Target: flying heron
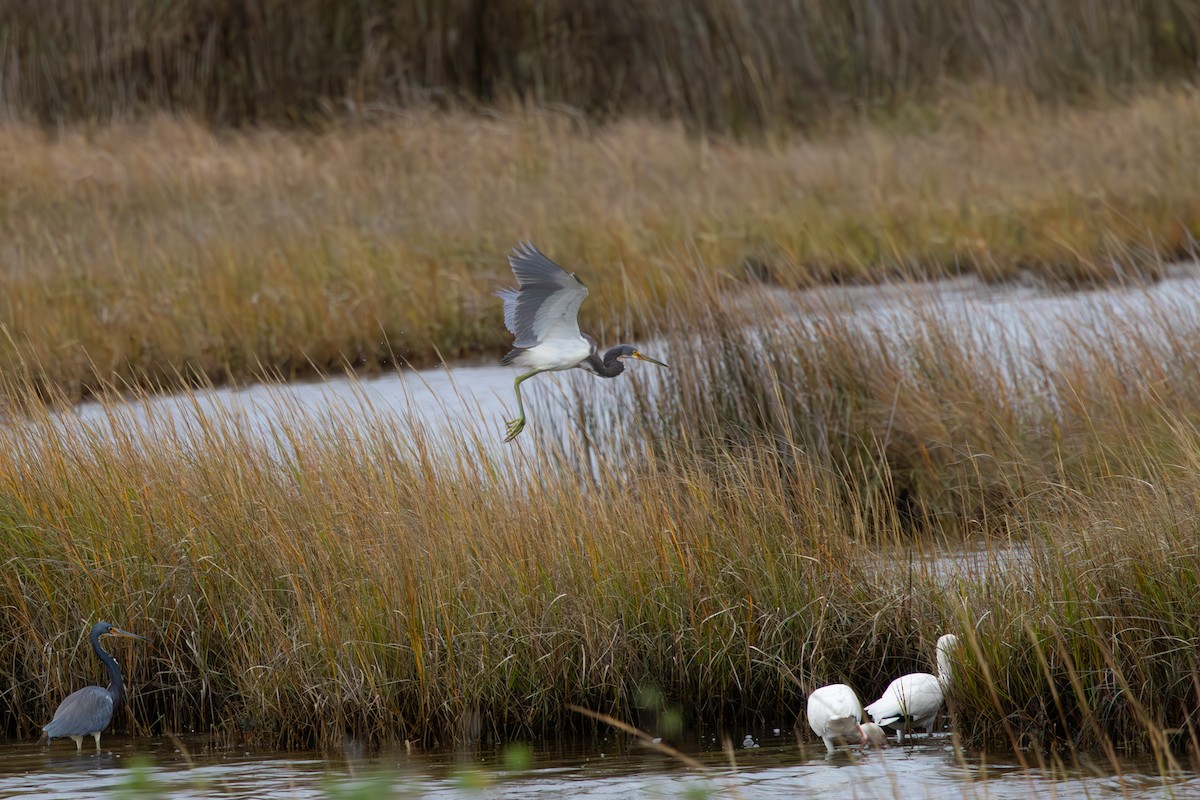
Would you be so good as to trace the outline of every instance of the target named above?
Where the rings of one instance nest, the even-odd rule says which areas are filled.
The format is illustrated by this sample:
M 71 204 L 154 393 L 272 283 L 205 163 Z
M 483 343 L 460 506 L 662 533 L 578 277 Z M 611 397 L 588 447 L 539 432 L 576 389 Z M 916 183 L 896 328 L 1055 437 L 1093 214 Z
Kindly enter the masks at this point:
M 578 367 L 603 377 L 613 378 L 625 371 L 624 359 L 632 358 L 667 367 L 664 363 L 641 353 L 631 345 L 620 344 L 608 350 L 601 359 L 597 354 L 597 343 L 593 338 L 580 332 L 577 320 L 578 311 L 589 291 L 574 273 L 569 273 L 548 258 L 529 242 L 521 242 L 507 259 L 519 285 L 518 289 L 503 289 L 494 293 L 503 300 L 505 325 L 515 338 L 513 349 L 501 359 L 501 364 L 528 368 L 513 381 L 519 417 L 507 422 L 505 442 L 512 441 L 523 429 L 526 422 L 520 390 L 521 383 L 542 372 L 565 370 Z
M 145 637 L 134 634 L 103 621 L 95 624 L 90 631 L 89 638 L 92 649 L 107 669 L 109 680 L 109 687 L 89 686 L 76 691 L 67 696 L 56 710 L 52 719 L 43 729 L 48 739 L 69 737 L 75 741 L 77 750 L 81 750 L 83 737 L 91 734 L 99 751 L 101 733 L 110 723 L 115 709 L 125 695 L 122 674 L 116 659 L 100 646 L 100 637 L 106 635 L 127 637 L 147 641 Z

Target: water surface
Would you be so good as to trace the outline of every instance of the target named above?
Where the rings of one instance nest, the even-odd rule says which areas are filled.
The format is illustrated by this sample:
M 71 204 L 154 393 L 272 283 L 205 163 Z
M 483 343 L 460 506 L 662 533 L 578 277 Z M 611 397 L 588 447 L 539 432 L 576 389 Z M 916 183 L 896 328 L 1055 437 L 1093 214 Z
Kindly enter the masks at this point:
M 1031 287 L 989 286 L 971 278 L 920 284 L 825 288 L 777 294 L 776 312 L 814 324 L 814 335 L 819 335 L 821 319 L 833 316 L 898 343 L 932 319 L 947 322 L 976 344 L 1008 362 L 1024 358 L 1037 366 L 1053 362 L 1055 349 L 1087 341 L 1144 337 L 1152 340 L 1200 329 L 1200 266 L 1179 264 L 1157 283 L 1055 294 Z M 143 426 L 196 427 L 198 418 L 230 413 L 243 419 L 269 443 L 282 421 L 310 418 L 333 426 L 358 425 L 365 429 L 383 419 L 410 436 L 427 438 L 434 449 L 449 431 L 481 443 L 484 451 L 501 457 L 520 449 L 524 436 L 509 446 L 503 444 L 504 421 L 515 414 L 512 383 L 519 370 L 495 365 L 472 364 L 421 370 L 404 370 L 366 378 L 332 378 L 324 381 L 201 390 L 186 396 L 154 396 L 129 403 L 122 411 Z M 562 438 L 574 435 L 567 424 L 571 384 L 598 398 L 616 401 L 624 397 L 633 381 L 650 382 L 670 379 L 670 372 L 635 362 L 618 379 L 602 379 L 578 370 L 540 375 L 522 386 L 531 426 L 553 430 Z M 92 402 L 82 404 L 61 419 L 101 430 L 110 423 L 111 410 Z M 662 342 L 643 343 L 646 350 L 670 362 L 671 354 Z M 1019 379 L 1023 368 L 1018 362 L 1008 368 Z
M 704 774 L 683 767 L 671 757 L 620 736 L 586 744 L 534 746 L 516 767 L 501 749 L 426 753 L 399 751 L 350 760 L 240 749 L 208 749 L 201 742 L 107 737 L 102 752 L 76 753 L 71 743 L 57 743 L 51 748 L 32 742 L 0 743 L 0 798 L 106 798 L 118 796 L 172 798 L 331 798 L 335 797 L 508 798 L 740 797 L 745 798 L 1101 798 L 1200 797 L 1200 774 L 1185 772 L 1161 777 L 1152 762 L 1130 759 L 1111 764 L 1099 759 L 1078 764 L 1024 766 L 1010 758 L 958 754 L 945 735 L 910 747 L 827 756 L 819 742 L 798 743 L 790 730 L 760 732 L 749 747 L 734 745 L 731 759 L 714 740 L 684 747 L 706 767 Z

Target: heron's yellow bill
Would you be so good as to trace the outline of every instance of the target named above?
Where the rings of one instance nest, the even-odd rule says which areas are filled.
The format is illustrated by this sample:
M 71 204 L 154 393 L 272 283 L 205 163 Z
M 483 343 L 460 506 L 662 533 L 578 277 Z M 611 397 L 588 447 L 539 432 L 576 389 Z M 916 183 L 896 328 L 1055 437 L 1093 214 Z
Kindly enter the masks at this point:
M 647 356 L 639 351 L 634 351 L 631 357 L 638 359 L 663 367 L 670 368 L 667 364 L 651 357 Z
M 148 638 L 119 628 L 114 627 L 109 630 L 107 635 L 111 635 L 132 638 L 144 641 L 151 641 Z

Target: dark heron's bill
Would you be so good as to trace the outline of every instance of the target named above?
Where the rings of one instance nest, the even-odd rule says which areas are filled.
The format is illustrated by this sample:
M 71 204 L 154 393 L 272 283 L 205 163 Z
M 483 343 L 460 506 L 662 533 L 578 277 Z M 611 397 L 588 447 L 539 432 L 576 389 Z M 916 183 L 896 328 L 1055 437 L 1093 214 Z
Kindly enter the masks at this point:
M 113 627 L 104 635 L 109 635 L 133 638 L 143 641 L 150 641 L 150 639 L 146 637 L 115 627 Z
M 667 364 L 654 358 L 648 356 L 638 351 L 634 351 L 631 357 L 641 360 L 663 367 L 670 368 Z

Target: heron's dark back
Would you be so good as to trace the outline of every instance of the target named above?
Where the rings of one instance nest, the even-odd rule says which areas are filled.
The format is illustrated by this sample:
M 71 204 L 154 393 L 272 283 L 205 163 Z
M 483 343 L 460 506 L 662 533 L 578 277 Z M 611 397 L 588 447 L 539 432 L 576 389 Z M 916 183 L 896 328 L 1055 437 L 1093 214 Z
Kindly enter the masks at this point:
M 103 730 L 111 721 L 115 705 L 112 696 L 106 688 L 98 686 L 88 686 L 69 695 L 56 710 L 52 719 L 43 729 L 50 738 L 84 735 Z

